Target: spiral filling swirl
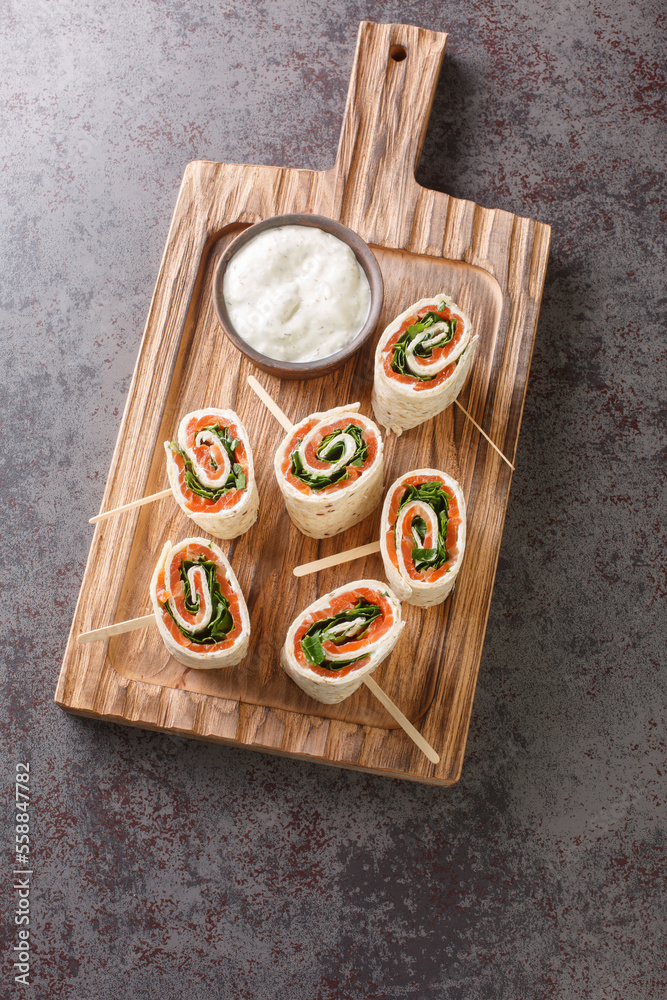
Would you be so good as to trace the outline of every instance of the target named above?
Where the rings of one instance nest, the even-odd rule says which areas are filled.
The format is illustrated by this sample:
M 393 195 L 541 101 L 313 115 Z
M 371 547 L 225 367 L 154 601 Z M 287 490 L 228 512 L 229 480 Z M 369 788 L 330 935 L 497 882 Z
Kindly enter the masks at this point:
M 182 547 L 175 546 L 167 554 L 157 580 L 157 598 L 159 605 L 171 620 L 188 644 L 210 646 L 225 642 L 233 637 L 234 632 L 240 627 L 240 621 L 236 621 L 235 607 L 238 603 L 212 548 L 205 544 L 191 542 Z
M 285 478 L 301 492 L 321 492 L 331 488 L 340 489 L 359 479 L 374 462 L 378 449 L 377 435 L 372 432 L 364 421 L 353 414 L 347 414 L 339 420 L 310 420 L 294 434 L 287 448 L 282 468 Z
M 194 472 L 200 484 L 216 489 L 220 488 L 221 484 L 226 484 L 232 470 L 232 464 L 227 448 L 221 436 L 222 427 L 218 424 L 199 431 L 196 435 L 193 447 L 186 447 L 182 450 L 187 456 L 193 466 Z M 229 449 L 233 451 L 233 447 L 236 443 L 235 439 L 228 442 Z
M 237 491 L 238 495 L 247 488 L 248 480 L 247 460 L 242 440 L 235 435 L 236 427 L 210 413 L 203 416 L 190 415 L 183 421 L 179 430 L 178 440 L 167 443 L 179 467 L 179 479 L 183 489 L 211 504 L 215 504 L 226 494 Z
M 361 686 L 365 677 L 377 668 L 391 653 L 405 625 L 401 618 L 401 605 L 395 593 L 384 582 L 368 579 L 346 584 L 321 597 L 300 613 L 291 624 L 281 651 L 281 665 L 289 677 L 311 697 L 325 704 L 336 704 L 348 697 Z
M 332 598 L 328 605 L 316 611 L 305 614 L 295 633 L 293 649 L 297 662 L 317 674 L 326 676 L 334 672 L 341 677 L 353 669 L 366 665 L 383 644 L 386 636 L 395 624 L 395 617 L 388 591 L 382 592 L 363 587 L 351 588 L 347 592 Z
M 432 507 L 424 502 L 417 501 L 403 507 L 398 516 L 395 527 L 395 538 L 401 539 L 401 556 L 403 556 L 403 542 L 404 538 L 410 545 L 410 538 L 414 544 L 409 557 L 414 565 L 415 555 L 421 549 L 433 550 L 441 536 L 439 519 Z
M 331 617 L 322 619 L 311 626 L 300 641 L 301 649 L 310 664 L 334 670 L 358 661 L 368 654 L 369 650 L 364 645 L 364 652 L 357 656 L 361 641 L 367 634 L 371 624 L 383 613 L 380 606 L 360 597 L 353 607 L 337 613 Z M 372 642 L 370 652 L 374 648 Z
M 449 490 L 441 480 L 432 479 L 419 482 L 406 481 L 398 486 L 392 499 L 386 536 L 386 544 L 391 560 L 403 577 L 415 580 L 434 582 L 447 573 L 457 552 L 458 525 L 460 521 L 457 500 L 453 490 Z
M 384 374 L 390 379 L 412 385 L 414 389 L 427 388 L 429 383 L 437 385 L 451 376 L 470 341 L 470 333 L 463 317 L 455 313 L 446 301 L 419 308 L 416 313 L 407 317 L 382 348 Z
M 430 380 L 458 359 L 465 347 L 462 337 L 449 353 L 443 349 L 451 342 L 456 326 L 456 319 L 449 322 L 437 322 L 427 330 L 421 330 L 408 337 L 405 349 L 405 372 L 423 380 Z M 415 329 L 411 326 L 407 332 Z M 393 362 L 392 369 L 396 369 Z M 433 353 L 438 349 L 438 354 Z M 421 323 L 414 326 L 419 327 Z M 396 347 L 394 353 L 396 358 Z

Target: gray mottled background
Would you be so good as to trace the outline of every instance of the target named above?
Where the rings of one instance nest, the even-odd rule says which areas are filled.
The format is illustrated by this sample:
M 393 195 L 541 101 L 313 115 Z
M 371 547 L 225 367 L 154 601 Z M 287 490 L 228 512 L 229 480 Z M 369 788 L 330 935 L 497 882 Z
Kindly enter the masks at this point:
M 664 265 L 659 198 L 664 177 L 664 10 L 658 2 L 362 2 L 330 0 L 232 2 L 7 0 L 1 4 L 0 169 L 2 365 L 1 548 L 3 597 L 2 734 L 6 758 L 1 997 L 76 998 L 440 998 L 470 1000 L 533 998 L 662 998 L 667 992 L 665 937 L 665 403 Z M 417 177 L 423 184 L 552 224 L 553 242 L 520 443 L 462 780 L 449 792 L 67 717 L 51 701 L 102 490 L 183 168 L 194 158 L 325 168 L 335 153 L 359 19 L 405 21 L 451 32 L 447 55 Z M 15 895 L 11 889 L 14 762 L 30 759 L 34 785 L 33 986 L 13 988 L 11 968 Z

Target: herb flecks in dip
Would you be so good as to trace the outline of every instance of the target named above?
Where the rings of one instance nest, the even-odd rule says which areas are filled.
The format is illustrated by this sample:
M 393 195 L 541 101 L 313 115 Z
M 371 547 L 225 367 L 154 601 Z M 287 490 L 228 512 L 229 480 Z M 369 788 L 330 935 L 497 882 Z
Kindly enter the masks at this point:
M 278 360 L 300 363 L 326 358 L 347 347 L 361 330 L 369 314 L 371 298 L 369 282 L 350 247 L 336 237 L 316 227 L 290 225 L 265 230 L 238 250 L 229 261 L 223 278 L 223 294 L 229 318 L 238 335 L 258 352 Z

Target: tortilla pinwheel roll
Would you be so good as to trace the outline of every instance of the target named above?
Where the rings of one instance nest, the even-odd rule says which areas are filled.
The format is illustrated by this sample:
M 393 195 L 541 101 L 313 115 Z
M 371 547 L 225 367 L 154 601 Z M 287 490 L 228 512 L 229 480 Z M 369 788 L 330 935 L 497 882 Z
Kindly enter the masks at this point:
M 444 472 L 431 469 L 420 469 L 405 474 L 395 481 L 388 490 L 383 507 L 380 537 L 381 552 L 387 578 L 400 598 L 409 604 L 426 607 L 441 603 L 447 598 L 455 582 L 464 553 L 466 537 L 465 499 L 458 483 Z
M 352 694 L 362 683 L 364 676 L 372 672 L 392 651 L 405 624 L 401 619 L 401 604 L 387 585 L 375 580 L 362 580 L 347 584 L 320 598 L 300 613 L 290 627 L 281 654 L 281 665 L 288 675 L 311 697 L 326 704 L 338 703 Z
M 275 457 L 274 468 L 278 484 L 284 496 L 289 516 L 302 533 L 313 538 L 329 537 L 350 528 L 370 514 L 381 501 L 383 485 L 383 444 L 379 429 L 370 419 L 358 413 L 359 403 L 309 415 L 292 429 L 279 447 Z
M 235 666 L 246 656 L 249 647 L 250 623 L 246 604 L 236 576 L 223 553 L 215 543 L 204 538 L 190 537 L 172 546 L 170 541 L 165 545 L 152 577 L 150 591 L 156 621 L 163 640 L 170 654 L 183 664 L 196 669 L 212 669 Z
M 462 389 L 470 368 L 479 338 L 473 334 L 470 320 L 448 295 L 441 293 L 436 296 L 419 300 L 398 316 L 383 332 L 376 348 L 374 379 L 371 402 L 374 414 L 381 425 L 398 435 L 432 418 L 452 404 Z
M 217 537 L 227 539 L 235 538 L 248 530 L 257 519 L 259 498 L 254 473 L 252 453 L 246 430 L 234 411 L 211 408 L 190 412 L 180 422 L 176 441 L 165 442 L 169 482 L 176 500 L 183 512 L 201 528 Z

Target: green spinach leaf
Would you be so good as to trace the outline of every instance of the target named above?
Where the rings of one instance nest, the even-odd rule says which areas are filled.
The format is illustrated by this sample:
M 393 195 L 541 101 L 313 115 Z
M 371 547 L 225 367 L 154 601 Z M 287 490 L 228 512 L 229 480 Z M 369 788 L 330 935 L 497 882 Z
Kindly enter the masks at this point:
M 195 633 L 184 628 L 176 620 L 167 600 L 162 606 L 174 621 L 178 629 L 190 642 L 201 645 L 210 645 L 223 641 L 234 628 L 234 621 L 229 609 L 229 601 L 223 594 L 216 575 L 217 565 L 215 561 L 206 559 L 203 555 L 193 560 L 181 560 L 180 575 L 184 590 L 186 610 L 195 615 L 199 608 L 199 597 L 192 595 L 187 573 L 194 566 L 201 566 L 205 572 L 212 602 L 212 617 L 206 629 Z
M 348 463 L 332 475 L 310 473 L 304 469 L 300 454 L 296 449 L 291 455 L 291 474 L 308 485 L 313 491 L 320 491 L 332 484 L 348 478 L 347 467 L 354 466 L 361 467 L 368 458 L 368 447 L 363 437 L 362 429 L 356 425 L 350 424 L 342 429 L 337 429 L 324 437 L 317 448 L 316 457 L 322 461 L 327 461 L 334 464 L 344 455 L 344 443 L 341 439 L 340 444 L 334 444 L 335 440 L 345 434 L 352 436 L 356 444 L 356 449 Z M 302 441 L 298 440 L 296 448 Z
M 436 323 L 444 323 L 445 327 L 437 341 L 429 346 L 425 346 L 423 341 L 415 347 L 414 355 L 424 359 L 432 357 L 433 348 L 444 346 L 452 340 L 456 329 L 456 318 L 443 321 L 441 316 L 437 312 L 429 311 L 414 324 L 410 325 L 393 346 L 393 353 L 391 367 L 396 373 L 407 375 L 421 381 L 429 381 L 436 377 L 435 375 L 417 375 L 408 368 L 406 356 L 407 350 L 412 341 L 420 334 Z M 445 309 L 445 303 L 441 303 L 439 307 L 441 311 Z
M 201 429 L 214 435 L 225 450 L 230 460 L 230 472 L 225 483 L 219 488 L 205 486 L 198 478 L 193 465 L 187 455 L 178 445 L 175 441 L 170 442 L 169 446 L 173 452 L 179 454 L 184 462 L 186 486 L 195 494 L 214 503 L 222 496 L 232 490 L 244 490 L 247 486 L 247 479 L 242 467 L 236 460 L 235 454 L 236 450 L 241 443 L 240 439 L 232 438 L 228 428 L 218 423 Z
M 443 484 L 438 481 L 428 481 L 417 486 L 411 485 L 407 486 L 398 507 L 397 518 L 402 508 L 414 501 L 421 501 L 433 509 L 437 517 L 439 527 L 436 547 L 425 548 L 415 544 L 411 553 L 416 572 L 422 572 L 427 569 L 438 569 L 446 563 L 449 557 L 446 547 L 450 497 Z M 422 543 L 426 535 L 426 523 L 422 517 L 414 516 L 410 525 L 410 532 L 416 532 Z M 397 550 L 399 545 L 394 526 L 394 540 Z
M 342 661 L 328 661 L 322 644 L 327 641 L 331 641 L 337 646 L 343 646 L 348 642 L 356 641 L 366 633 L 371 623 L 382 614 L 381 607 L 360 597 L 356 605 L 352 608 L 328 618 L 315 622 L 304 635 L 300 644 L 308 662 L 332 671 L 339 670 L 343 667 L 363 659 L 367 653 Z

